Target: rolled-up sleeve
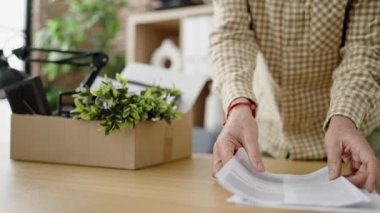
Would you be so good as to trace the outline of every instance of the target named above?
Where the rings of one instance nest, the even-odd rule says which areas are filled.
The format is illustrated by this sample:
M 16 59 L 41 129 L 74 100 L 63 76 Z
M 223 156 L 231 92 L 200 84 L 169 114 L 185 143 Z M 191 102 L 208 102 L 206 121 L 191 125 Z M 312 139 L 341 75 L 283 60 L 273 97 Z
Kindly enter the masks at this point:
M 212 76 L 213 84 L 213 89 L 221 98 L 223 102 L 223 107 L 225 111 L 230 103 L 235 99 L 239 97 L 245 97 L 253 101 L 256 101 L 254 96 L 252 83 L 254 70 L 256 65 L 256 59 L 258 48 L 254 38 L 255 34 L 251 26 L 252 17 L 249 9 L 248 0 L 213 0 L 214 10 L 214 26 L 210 38 L 210 55 L 213 66 Z
M 345 47 L 342 48 L 342 59 L 341 63 L 334 72 L 333 77 L 333 85 L 331 91 L 331 95 L 330 106 L 324 126 L 325 130 L 332 116 L 336 115 L 340 115 L 348 117 L 355 123 L 356 127 L 360 129 L 363 122 L 368 115 L 372 114 L 370 112 L 379 107 L 380 101 L 380 0 L 366 0 L 356 1 L 354 0 L 349 14 L 347 33 Z

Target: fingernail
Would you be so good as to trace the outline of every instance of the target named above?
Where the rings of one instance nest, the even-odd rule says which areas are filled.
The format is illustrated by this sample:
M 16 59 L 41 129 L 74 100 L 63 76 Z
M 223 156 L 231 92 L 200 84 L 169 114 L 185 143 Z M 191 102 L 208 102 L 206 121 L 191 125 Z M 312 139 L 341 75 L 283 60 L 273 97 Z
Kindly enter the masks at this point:
M 335 174 L 335 169 L 334 168 L 330 168 L 329 171 L 329 177 L 330 179 L 334 179 L 336 175 Z
M 260 171 L 264 171 L 264 166 L 262 162 L 258 162 L 256 165 L 257 170 Z

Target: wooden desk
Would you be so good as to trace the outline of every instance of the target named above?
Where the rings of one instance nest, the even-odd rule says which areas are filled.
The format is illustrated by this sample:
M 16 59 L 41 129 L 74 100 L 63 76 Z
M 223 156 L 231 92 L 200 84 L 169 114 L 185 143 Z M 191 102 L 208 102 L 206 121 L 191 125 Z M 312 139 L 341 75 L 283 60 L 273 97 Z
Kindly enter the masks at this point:
M 194 155 L 192 159 L 183 160 L 160 166 L 135 171 L 60 165 L 14 161 L 9 159 L 9 144 L 1 142 L 0 147 L 0 212 L 15 212 L 19 213 L 46 212 L 132 212 L 215 212 L 251 212 L 255 210 L 262 212 L 280 212 L 276 210 L 236 206 L 226 203 L 226 199 L 231 195 L 221 188 L 211 176 L 210 170 L 211 166 L 211 156 Z M 312 171 L 325 165 L 319 162 L 293 162 L 281 160 L 265 159 L 265 165 L 271 171 L 293 173 L 299 174 Z M 281 212 L 294 212 L 292 211 L 280 211 Z
M 294 212 L 293 210 L 289 211 L 259 208 L 236 206 L 226 203 L 226 199 L 231 195 L 221 188 L 211 176 L 211 157 L 207 155 L 195 155 L 190 159 L 183 160 L 163 165 L 135 171 L 60 165 L 15 161 L 9 160 L 9 137 L 0 133 L 0 213 L 12 212 L 19 213 L 42 213 L 69 212 L 98 213 L 121 212 L 125 213 L 156 212 L 192 212 L 215 212 L 219 213 L 226 212 Z M 322 162 L 295 162 L 284 160 L 264 159 L 267 170 L 274 172 L 301 174 L 313 171 L 326 165 Z M 0 114 L 0 122 L 9 121 L 4 115 L 3 110 Z

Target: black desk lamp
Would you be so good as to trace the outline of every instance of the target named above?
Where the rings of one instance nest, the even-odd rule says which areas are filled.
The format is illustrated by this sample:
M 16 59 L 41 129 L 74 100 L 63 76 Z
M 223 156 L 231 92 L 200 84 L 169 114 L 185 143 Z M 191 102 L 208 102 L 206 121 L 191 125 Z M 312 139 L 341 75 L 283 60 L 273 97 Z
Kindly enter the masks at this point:
M 3 50 L 0 50 L 0 89 L 2 89 L 7 86 L 12 84 L 23 80 L 26 76 L 27 75 L 10 67 L 8 62 L 7 61 L 7 60 L 3 53 Z
M 81 83 L 80 86 L 82 86 L 90 88 L 93 83 L 103 67 L 107 64 L 108 60 L 108 56 L 102 52 L 91 52 L 69 51 L 65 51 L 54 49 L 43 49 L 26 47 L 22 47 L 13 50 L 12 53 L 17 57 L 22 60 L 26 62 L 49 63 L 78 66 L 81 67 L 90 67 L 91 71 L 85 78 Z M 71 55 L 68 57 L 56 60 L 52 60 L 40 59 L 31 58 L 30 56 L 32 52 L 46 52 L 44 53 L 56 52 L 61 53 L 67 55 Z M 83 62 L 84 59 L 92 59 L 89 61 Z
M 69 51 L 65 51 L 53 49 L 43 49 L 26 47 L 22 47 L 13 50 L 12 53 L 17 57 L 22 60 L 27 62 L 46 63 L 51 63 L 65 65 L 70 65 L 82 67 L 90 67 L 91 71 L 84 79 L 76 89 L 82 86 L 90 88 L 93 83 L 103 67 L 107 64 L 108 60 L 108 56 L 102 52 L 91 52 Z M 56 52 L 61 53 L 68 56 L 61 59 L 55 60 L 50 60 L 34 58 L 30 57 L 32 52 L 43 52 L 47 53 L 52 52 Z M 62 101 L 64 96 L 70 96 L 78 92 L 76 91 L 60 92 L 58 100 L 58 115 L 69 117 L 71 108 L 66 106 L 62 106 Z

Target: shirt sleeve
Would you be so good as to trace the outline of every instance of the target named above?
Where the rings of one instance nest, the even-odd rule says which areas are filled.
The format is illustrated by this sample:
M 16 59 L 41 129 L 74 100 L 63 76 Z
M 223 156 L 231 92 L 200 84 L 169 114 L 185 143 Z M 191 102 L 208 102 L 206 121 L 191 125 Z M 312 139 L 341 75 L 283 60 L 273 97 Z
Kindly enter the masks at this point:
M 340 64 L 334 72 L 333 77 L 333 85 L 331 91 L 331 95 L 330 106 L 324 126 L 325 131 L 327 129 L 329 121 L 333 115 L 341 115 L 349 118 L 355 123 L 356 127 L 360 129 L 365 117 L 371 114 L 369 112 L 379 106 L 380 84 L 380 0 L 353 0 L 349 14 L 345 45 L 342 49 L 342 60 Z
M 213 66 L 212 76 L 213 84 L 213 90 L 221 97 L 225 112 L 231 102 L 238 97 L 245 97 L 255 102 L 257 102 L 253 93 L 253 87 L 252 83 L 254 70 L 256 66 L 256 58 L 258 50 L 254 37 L 254 32 L 252 28 L 252 17 L 249 9 L 248 0 L 213 0 L 214 10 L 214 23 L 213 30 L 210 36 L 210 55 Z

